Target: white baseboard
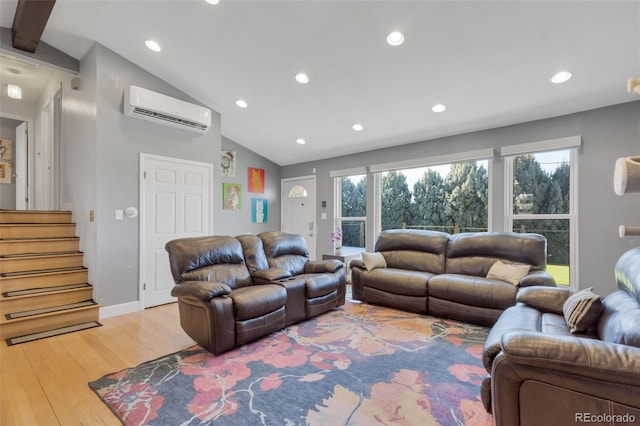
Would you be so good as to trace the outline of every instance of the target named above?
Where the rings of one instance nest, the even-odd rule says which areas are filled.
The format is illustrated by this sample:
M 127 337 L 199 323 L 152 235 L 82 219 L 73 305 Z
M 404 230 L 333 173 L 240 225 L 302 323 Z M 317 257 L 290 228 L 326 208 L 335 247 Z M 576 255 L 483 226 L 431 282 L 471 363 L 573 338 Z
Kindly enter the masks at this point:
M 142 310 L 139 300 L 133 302 L 129 302 L 117 305 L 102 307 L 99 310 L 99 319 L 103 319 L 107 318 L 139 311 Z

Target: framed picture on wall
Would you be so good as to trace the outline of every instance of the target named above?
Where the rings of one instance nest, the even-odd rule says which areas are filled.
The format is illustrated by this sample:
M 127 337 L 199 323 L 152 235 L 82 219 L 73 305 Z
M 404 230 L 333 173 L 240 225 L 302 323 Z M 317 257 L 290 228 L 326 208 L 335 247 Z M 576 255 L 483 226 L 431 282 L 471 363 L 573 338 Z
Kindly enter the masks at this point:
M 223 209 L 230 210 L 240 210 L 242 206 L 242 185 L 234 183 L 223 183 Z
M 252 198 L 252 222 L 257 223 L 266 223 L 268 220 L 268 203 L 267 199 Z
M 12 161 L 12 141 L 7 139 L 0 139 L 0 160 Z
M 236 161 L 237 161 L 236 152 L 232 151 L 222 150 L 221 153 L 221 172 L 222 176 L 235 177 Z
M 12 180 L 12 163 L 8 161 L 0 161 L 0 183 L 9 184 L 11 184 Z
M 248 191 L 254 193 L 264 193 L 264 187 L 265 173 L 264 169 L 254 168 L 249 167 L 248 170 Z

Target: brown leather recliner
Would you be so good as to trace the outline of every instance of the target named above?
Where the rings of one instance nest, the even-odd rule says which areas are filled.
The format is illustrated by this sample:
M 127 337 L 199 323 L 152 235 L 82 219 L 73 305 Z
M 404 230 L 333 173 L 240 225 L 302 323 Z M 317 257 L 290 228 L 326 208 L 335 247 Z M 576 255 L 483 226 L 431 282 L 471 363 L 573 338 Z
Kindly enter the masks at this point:
M 207 237 L 188 238 L 171 241 L 166 244 L 172 274 L 176 284 L 170 293 L 178 299 L 181 327 L 200 345 L 215 355 L 254 339 L 284 328 L 285 324 L 287 293 L 283 286 L 272 283 L 254 284 L 245 262 L 242 245 L 238 239 L 225 236 L 211 236 Z
M 385 258 L 386 266 L 367 270 L 363 260 L 358 259 L 351 262 L 353 298 L 364 302 L 384 305 L 413 312 L 432 315 L 491 326 L 505 309 L 515 304 L 518 288 L 529 286 L 555 286 L 555 281 L 546 271 L 546 240 L 542 235 L 530 233 L 492 232 L 466 233 L 452 235 L 438 231 L 399 229 L 382 231 L 379 235 L 374 249 Z M 497 261 L 529 265 L 529 272 L 518 280 L 517 285 L 499 279 L 487 277 L 488 272 Z
M 343 264 L 337 260 L 313 261 L 309 259 L 309 252 L 304 238 L 300 235 L 277 231 L 261 233 L 257 236 L 262 240 L 266 260 L 270 269 L 284 271 L 290 275 L 277 281 L 286 288 L 290 299 L 287 303 L 287 325 L 319 314 L 330 310 L 345 303 L 346 284 Z
M 615 276 L 619 289 L 602 300 L 602 312 L 596 323 L 587 331 L 579 334 L 571 334 L 564 317 L 563 306 L 572 291 L 565 288 L 531 287 L 520 290 L 517 297 L 519 303 L 504 312 L 491 330 L 484 347 L 483 362 L 489 374 L 482 383 L 482 399 L 487 410 L 492 411 L 497 426 L 538 425 L 570 425 L 582 423 L 611 424 L 637 424 L 640 420 L 640 247 L 626 252 L 617 262 Z
M 172 274 L 176 284 L 171 294 L 178 298 L 181 325 L 188 335 L 210 352 L 217 354 L 300 321 L 330 310 L 345 303 L 345 276 L 343 264 L 337 260 L 311 261 L 305 241 L 301 236 L 280 232 L 270 232 L 259 235 L 244 235 L 236 237 L 217 236 L 177 239 L 166 244 Z

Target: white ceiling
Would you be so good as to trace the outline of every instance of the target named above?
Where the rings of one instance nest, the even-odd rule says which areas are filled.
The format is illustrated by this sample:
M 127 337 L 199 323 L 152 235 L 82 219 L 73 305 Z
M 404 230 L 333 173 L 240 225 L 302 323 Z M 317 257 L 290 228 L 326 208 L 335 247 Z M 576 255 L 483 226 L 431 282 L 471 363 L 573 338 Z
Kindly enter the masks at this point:
M 640 75 L 640 1 L 536 1 L 316 1 L 222 0 L 215 7 L 202 0 L 178 1 L 57 1 L 42 38 L 45 42 L 80 60 L 95 40 L 222 114 L 222 134 L 282 166 L 576 112 L 639 99 L 626 91 L 627 78 Z M 1 0 L 0 26 L 11 28 L 17 1 Z M 400 47 L 390 47 L 384 40 L 391 30 L 403 31 L 406 41 Z M 571 71 L 574 78 L 561 85 L 551 84 L 550 77 L 559 70 Z M 161 43 L 162 53 L 152 53 L 143 44 L 150 37 Z M 302 86 L 293 79 L 296 73 L 303 71 L 310 75 L 310 83 Z M 435 115 L 430 108 L 437 103 L 447 104 L 446 112 Z M 364 124 L 364 132 L 354 132 L 350 127 L 357 122 Z M 234 103 L 241 97 L 250 107 L 241 110 Z M 305 146 L 294 143 L 298 137 L 308 140 Z

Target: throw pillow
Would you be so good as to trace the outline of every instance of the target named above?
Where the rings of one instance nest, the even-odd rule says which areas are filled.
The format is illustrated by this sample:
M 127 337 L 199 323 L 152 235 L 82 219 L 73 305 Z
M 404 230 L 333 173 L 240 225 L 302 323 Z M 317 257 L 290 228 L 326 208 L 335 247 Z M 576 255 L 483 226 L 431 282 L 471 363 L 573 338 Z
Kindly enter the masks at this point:
M 487 273 L 487 278 L 500 280 L 508 282 L 515 286 L 519 285 L 521 279 L 530 272 L 530 265 L 520 264 L 504 263 L 500 261 L 496 261 Z
M 386 261 L 383 255 L 379 252 L 375 252 L 371 253 L 363 252 L 362 256 L 365 267 L 368 272 L 376 268 L 386 268 L 387 266 Z
M 570 329 L 571 333 L 581 332 L 585 331 L 599 318 L 602 308 L 602 304 L 599 296 L 593 292 L 593 288 L 588 288 L 579 291 L 568 297 L 564 304 L 563 309 L 564 317 Z

